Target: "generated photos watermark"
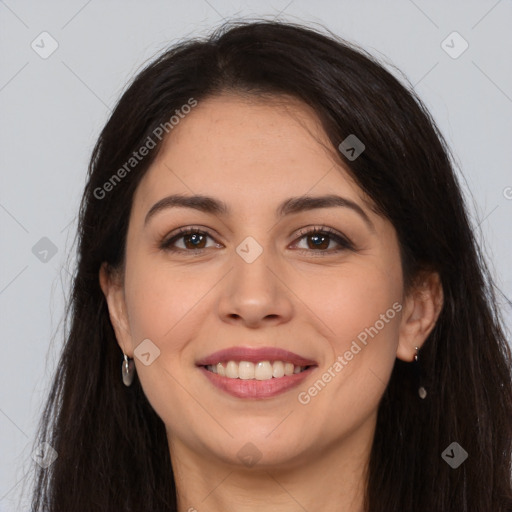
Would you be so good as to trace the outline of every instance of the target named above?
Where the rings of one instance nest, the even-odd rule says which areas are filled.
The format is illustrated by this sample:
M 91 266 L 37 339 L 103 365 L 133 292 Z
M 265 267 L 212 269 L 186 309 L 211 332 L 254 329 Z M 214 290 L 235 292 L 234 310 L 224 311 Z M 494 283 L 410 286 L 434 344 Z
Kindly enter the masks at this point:
M 335 361 L 320 377 L 316 382 L 305 391 L 301 391 L 298 395 L 298 400 L 302 405 L 306 405 L 310 403 L 313 397 L 317 396 L 320 391 L 322 391 L 331 380 L 337 376 L 362 349 L 369 342 L 368 337 L 373 339 L 385 326 L 392 319 L 402 310 L 402 305 L 396 301 L 384 314 L 381 314 L 379 319 L 371 326 L 366 328 L 357 335 L 357 340 L 353 340 L 349 349 L 337 357 Z
M 150 150 L 156 147 L 157 143 L 156 139 L 160 141 L 175 127 L 179 124 L 180 120 L 184 119 L 185 116 L 190 113 L 193 107 L 197 106 L 198 102 L 194 98 L 190 98 L 186 104 L 182 105 L 180 109 L 175 109 L 175 115 L 170 116 L 169 120 L 157 126 L 138 150 L 133 152 L 131 157 L 100 187 L 96 187 L 93 192 L 94 197 L 99 200 L 104 199 L 107 195 L 111 191 L 148 155 Z

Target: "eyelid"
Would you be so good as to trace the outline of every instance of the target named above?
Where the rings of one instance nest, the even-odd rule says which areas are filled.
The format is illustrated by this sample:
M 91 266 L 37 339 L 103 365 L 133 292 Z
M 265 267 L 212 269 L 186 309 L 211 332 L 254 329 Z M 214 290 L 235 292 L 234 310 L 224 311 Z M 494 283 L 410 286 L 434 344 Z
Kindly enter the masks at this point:
M 314 253 L 321 256 L 340 252 L 346 250 L 350 250 L 354 251 L 355 247 L 349 238 L 331 227 L 319 225 L 313 225 L 302 228 L 296 233 L 293 243 L 295 245 L 308 235 L 317 234 L 325 234 L 338 244 L 339 249 L 321 250 L 316 251 L 313 249 L 297 249 L 299 252 Z M 171 252 L 185 252 L 199 254 L 210 248 L 186 249 L 176 248 L 172 246 L 171 242 L 176 241 L 189 234 L 200 234 L 211 238 L 217 244 L 219 244 L 207 228 L 196 226 L 189 226 L 179 228 L 163 238 L 159 245 L 161 249 Z
M 213 240 L 218 244 L 220 242 L 215 241 L 216 235 L 215 236 L 206 228 L 199 226 L 187 226 L 185 227 L 181 227 L 164 236 L 162 240 L 159 244 L 161 249 L 171 251 L 175 250 L 177 252 L 181 251 L 186 252 L 200 252 L 205 250 L 205 248 L 198 249 L 194 251 L 178 248 L 173 248 L 170 242 L 176 241 L 188 234 L 199 234 L 204 235 L 209 237 Z
M 356 249 L 352 241 L 347 236 L 331 227 L 319 225 L 314 225 L 302 228 L 296 233 L 296 241 L 293 243 L 296 244 L 306 236 L 318 233 L 319 234 L 326 234 L 340 246 L 340 248 L 323 251 L 319 251 L 300 249 L 298 251 L 314 252 L 323 255 L 327 255 L 339 252 L 345 250 L 350 250 L 355 251 Z

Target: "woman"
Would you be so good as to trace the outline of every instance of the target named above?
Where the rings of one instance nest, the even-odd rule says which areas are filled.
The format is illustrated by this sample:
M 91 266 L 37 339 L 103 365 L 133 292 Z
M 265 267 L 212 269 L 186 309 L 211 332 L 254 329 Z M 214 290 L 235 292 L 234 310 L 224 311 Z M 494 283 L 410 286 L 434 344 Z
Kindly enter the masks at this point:
M 512 414 L 511 355 L 498 314 L 493 285 L 474 238 L 446 145 L 422 102 L 369 55 L 336 38 L 299 26 L 271 21 L 224 26 L 205 41 L 189 41 L 171 48 L 143 70 L 122 96 L 95 146 L 81 208 L 77 270 L 70 311 L 71 326 L 41 427 L 40 442 L 47 442 L 59 455 L 49 467 L 39 472 L 32 510 L 68 511 L 307 510 L 391 512 L 512 511 L 511 470 Z

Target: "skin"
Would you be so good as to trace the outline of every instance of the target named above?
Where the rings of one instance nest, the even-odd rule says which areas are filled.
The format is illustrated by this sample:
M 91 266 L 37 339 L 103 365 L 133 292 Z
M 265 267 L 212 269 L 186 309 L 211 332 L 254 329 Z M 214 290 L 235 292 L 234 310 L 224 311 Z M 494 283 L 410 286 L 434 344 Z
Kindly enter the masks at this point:
M 149 339 L 160 349 L 160 356 L 147 367 L 135 356 L 136 371 L 149 401 L 166 425 L 180 511 L 274 511 L 319 510 L 362 511 L 366 469 L 375 429 L 378 404 L 388 383 L 396 357 L 409 362 L 432 330 L 442 305 L 442 292 L 437 274 L 425 274 L 405 297 L 398 241 L 393 225 L 370 209 L 371 203 L 333 154 L 328 140 L 311 108 L 295 100 L 251 98 L 226 94 L 202 101 L 175 127 L 135 193 L 128 230 L 125 265 L 121 272 L 109 272 L 104 264 L 99 276 L 119 345 L 130 358 L 143 339 Z M 261 400 L 234 398 L 211 385 L 195 364 L 196 360 L 218 350 L 239 345 L 281 347 L 317 361 L 318 366 L 304 384 L 273 398 Z M 373 326 L 396 302 L 403 307 L 308 404 L 299 403 L 298 394 L 312 386 L 367 326 Z M 373 229 L 352 209 L 341 207 L 315 209 L 277 218 L 274 210 L 284 199 L 306 195 L 336 194 L 355 201 L 366 212 Z M 232 211 L 230 215 L 211 214 L 184 207 L 161 210 L 145 225 L 144 219 L 151 206 L 164 197 L 173 194 L 203 194 L 225 201 Z M 175 240 L 179 252 L 168 252 L 158 245 L 181 227 L 193 226 L 210 234 L 198 246 L 205 248 L 198 254 L 189 236 Z M 298 230 L 330 227 L 353 242 L 355 251 L 341 248 L 331 237 L 319 248 Z M 253 263 L 247 263 L 235 250 L 248 235 L 254 238 L 264 251 Z M 236 454 L 250 441 L 262 457 L 250 468 Z

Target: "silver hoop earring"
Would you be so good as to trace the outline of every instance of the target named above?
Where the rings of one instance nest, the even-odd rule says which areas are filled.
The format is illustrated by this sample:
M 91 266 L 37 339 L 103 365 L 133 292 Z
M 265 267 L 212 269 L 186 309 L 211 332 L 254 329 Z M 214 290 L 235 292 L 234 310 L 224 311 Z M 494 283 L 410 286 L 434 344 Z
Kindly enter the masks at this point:
M 425 388 L 422 383 L 422 378 L 421 365 L 419 359 L 419 348 L 415 346 L 416 352 L 414 359 L 414 369 L 416 377 L 416 384 L 418 387 L 418 394 L 421 399 L 425 399 L 427 392 Z
M 122 379 L 125 386 L 129 387 L 132 383 L 134 378 L 135 372 L 135 367 L 133 359 L 129 359 L 127 355 L 123 353 L 124 357 L 124 361 L 122 363 Z

